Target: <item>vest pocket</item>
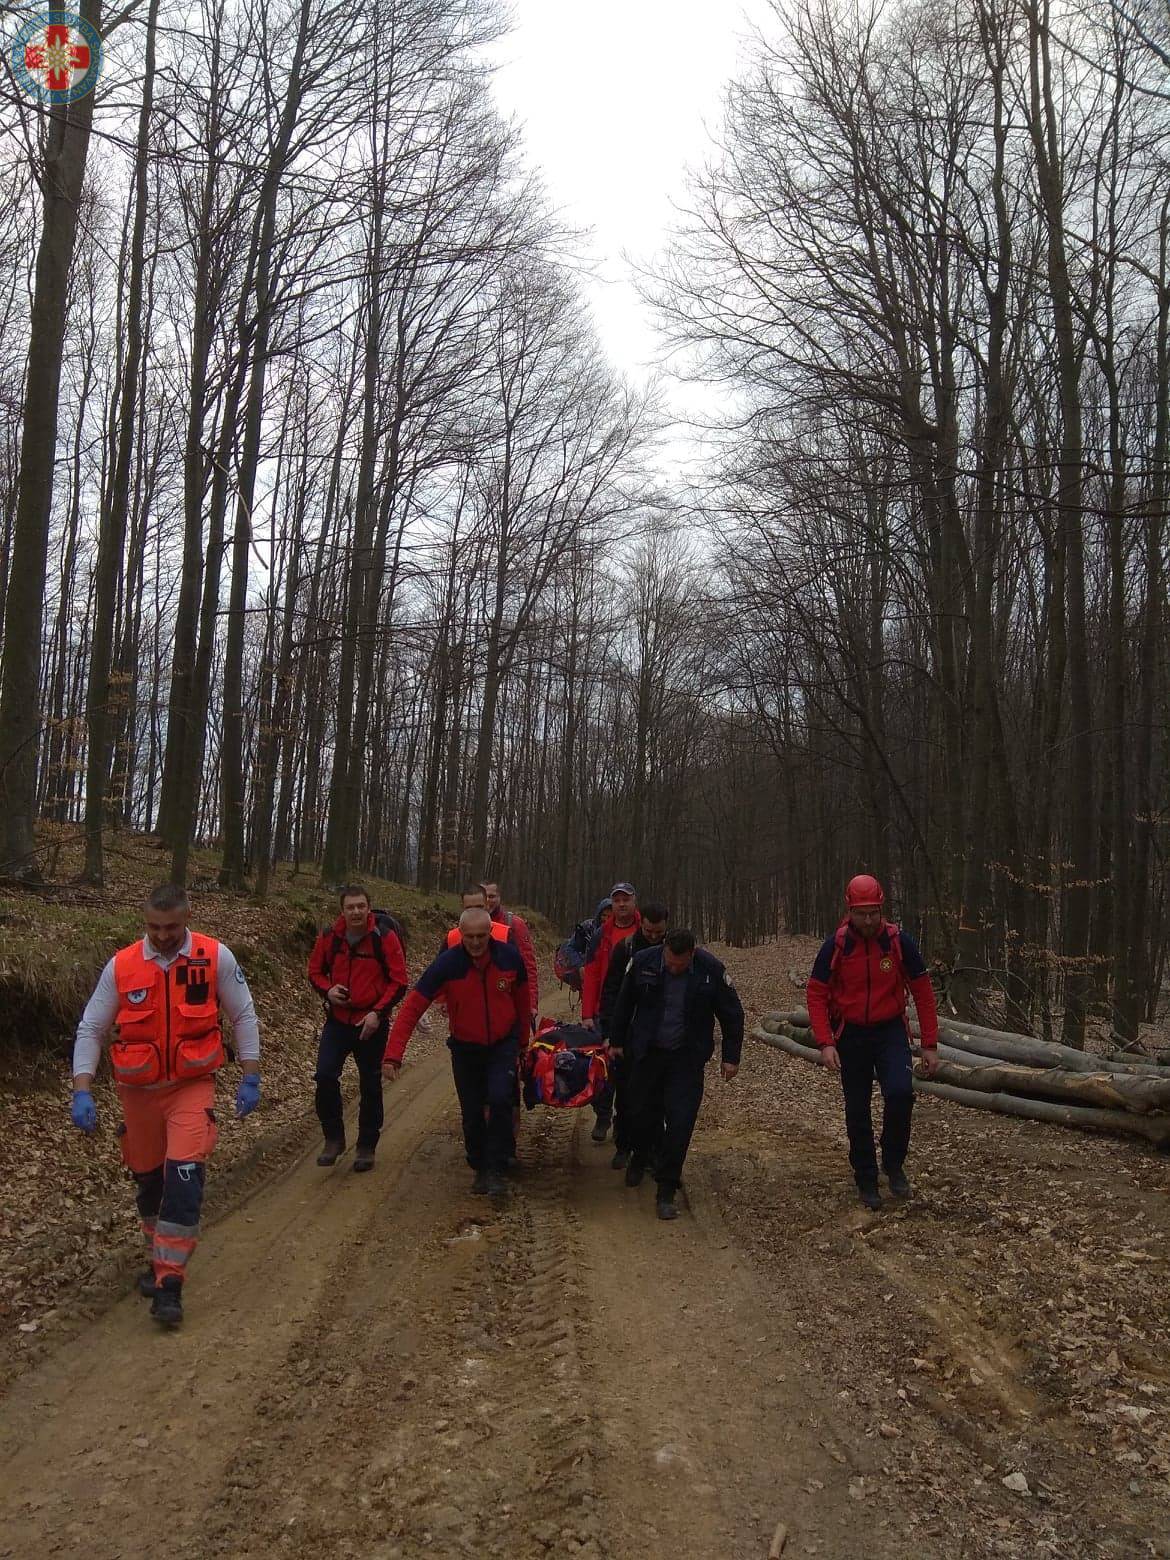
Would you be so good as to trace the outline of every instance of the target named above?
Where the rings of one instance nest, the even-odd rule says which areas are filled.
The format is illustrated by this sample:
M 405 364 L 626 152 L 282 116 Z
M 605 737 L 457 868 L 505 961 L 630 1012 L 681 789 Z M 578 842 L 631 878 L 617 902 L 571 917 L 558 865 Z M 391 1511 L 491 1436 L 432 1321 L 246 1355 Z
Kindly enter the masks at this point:
M 188 1033 L 180 1035 L 175 1048 L 175 1078 L 198 1078 L 205 1073 L 212 1072 L 223 1064 L 223 1046 L 215 1019 L 215 1009 L 193 1003 L 181 1002 L 179 1006 L 179 1022 Z M 189 1033 L 202 1029 L 203 1033 Z
M 111 1046 L 110 1057 L 115 1080 L 120 1083 L 131 1085 L 146 1086 L 159 1082 L 162 1075 L 162 1065 L 159 1050 L 152 1042 L 121 1039 Z
M 182 1079 L 200 1076 L 219 1068 L 223 1060 L 221 1037 L 216 1028 L 202 1035 L 188 1036 L 179 1039 L 175 1048 L 175 1076 Z M 195 1012 L 189 1016 L 184 1006 L 181 1011 L 189 1023 L 195 1016 Z

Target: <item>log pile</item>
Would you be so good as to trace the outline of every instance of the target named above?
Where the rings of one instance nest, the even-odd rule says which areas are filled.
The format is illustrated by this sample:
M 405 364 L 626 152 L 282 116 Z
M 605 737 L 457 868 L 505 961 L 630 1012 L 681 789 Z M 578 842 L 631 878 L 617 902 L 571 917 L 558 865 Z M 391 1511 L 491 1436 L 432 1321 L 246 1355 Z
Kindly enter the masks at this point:
M 1165 1067 L 1127 1057 L 1099 1057 L 1056 1044 L 969 1024 L 948 1021 L 940 1024 L 939 1063 L 934 1079 L 914 1078 L 914 1090 L 973 1108 L 1071 1127 L 1140 1137 L 1159 1147 L 1170 1147 L 1170 1073 Z M 758 1040 L 814 1065 L 821 1064 L 805 1010 L 797 1009 L 769 1012 L 753 1034 Z

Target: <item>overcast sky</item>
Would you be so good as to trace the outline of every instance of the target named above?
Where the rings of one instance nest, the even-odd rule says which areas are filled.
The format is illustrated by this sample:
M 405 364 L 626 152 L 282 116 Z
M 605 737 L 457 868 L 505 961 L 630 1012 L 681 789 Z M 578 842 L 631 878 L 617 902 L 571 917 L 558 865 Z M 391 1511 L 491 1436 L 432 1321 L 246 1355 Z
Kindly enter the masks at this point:
M 748 15 L 760 15 L 764 0 L 512 0 L 515 29 L 499 46 L 495 92 L 502 112 L 523 122 L 528 161 L 541 169 L 553 201 L 574 224 L 594 229 L 592 251 L 602 281 L 587 288 L 603 344 L 615 367 L 640 377 L 659 347 L 651 320 L 637 298 L 622 251 L 637 259 L 648 259 L 663 246 L 672 217 L 671 201 L 684 198 L 686 165 L 701 166 L 709 146 L 708 126 L 719 126 L 724 84 L 735 74 L 738 46 L 748 30 Z

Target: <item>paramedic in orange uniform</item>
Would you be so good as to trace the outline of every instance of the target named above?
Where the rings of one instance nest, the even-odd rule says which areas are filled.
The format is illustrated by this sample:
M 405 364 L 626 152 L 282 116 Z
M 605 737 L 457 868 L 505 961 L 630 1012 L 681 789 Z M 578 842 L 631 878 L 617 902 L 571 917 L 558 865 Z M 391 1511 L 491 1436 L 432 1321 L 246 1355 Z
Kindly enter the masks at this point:
M 137 1202 L 152 1266 L 139 1280 L 140 1291 L 152 1299 L 151 1316 L 162 1325 L 175 1328 L 182 1322 L 182 1288 L 189 1259 L 197 1243 L 207 1161 L 216 1142 L 215 1073 L 225 1061 L 219 1018 L 220 1005 L 230 1017 L 243 1074 L 235 1094 L 235 1114 L 242 1119 L 258 1106 L 260 1094 L 258 1022 L 244 974 L 231 952 L 214 939 L 189 929 L 189 902 L 184 889 L 169 884 L 152 891 L 145 904 L 145 938 L 120 950 L 105 967 L 80 1022 L 74 1047 L 72 1121 L 87 1134 L 97 1129 L 97 1109 L 90 1090 L 107 1032 L 117 1026 L 109 1054 L 123 1113 L 120 1141 L 123 1160 L 137 1183 Z

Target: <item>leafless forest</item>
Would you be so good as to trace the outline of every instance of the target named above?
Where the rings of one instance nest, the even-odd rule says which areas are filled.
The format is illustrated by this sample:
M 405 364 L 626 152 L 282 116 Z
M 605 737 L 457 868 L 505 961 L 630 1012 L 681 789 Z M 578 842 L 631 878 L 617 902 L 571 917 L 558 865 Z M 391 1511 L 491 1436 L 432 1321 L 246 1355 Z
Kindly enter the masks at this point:
M 921 932 L 957 1006 L 1083 1040 L 1087 1014 L 1105 1012 L 1124 1041 L 1154 1012 L 1167 946 L 1167 481 L 1170 467 L 1170 18 L 1164 0 L 954 0 L 954 4 L 781 0 L 761 27 L 669 253 L 645 263 L 644 288 L 668 343 L 662 382 L 633 386 L 607 365 L 583 298 L 588 239 L 567 229 L 491 95 L 489 60 L 507 17 L 486 0 L 224 0 L 111 8 L 81 0 L 107 51 L 96 94 L 48 111 L 3 79 L 0 323 L 1 870 L 12 879 L 52 874 L 47 842 L 83 831 L 89 880 L 100 883 L 111 828 L 155 832 L 181 881 L 192 841 L 221 848 L 223 884 L 264 895 L 275 861 L 336 881 L 358 868 L 432 888 L 487 870 L 560 922 L 584 912 L 620 871 L 710 935 L 741 941 L 831 926 L 844 875 L 865 866 L 889 882 L 894 911 Z M 672 372 L 711 386 L 706 465 L 673 468 Z

